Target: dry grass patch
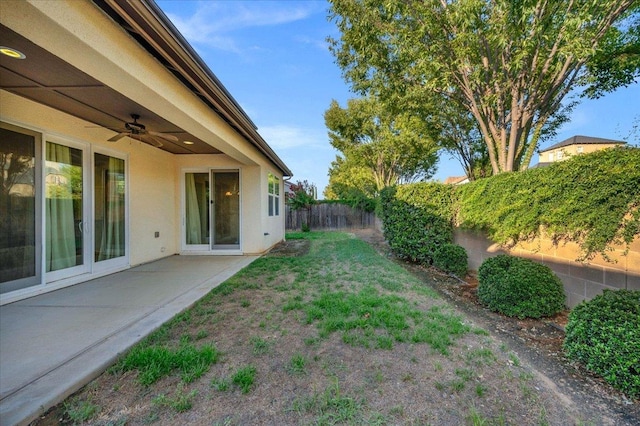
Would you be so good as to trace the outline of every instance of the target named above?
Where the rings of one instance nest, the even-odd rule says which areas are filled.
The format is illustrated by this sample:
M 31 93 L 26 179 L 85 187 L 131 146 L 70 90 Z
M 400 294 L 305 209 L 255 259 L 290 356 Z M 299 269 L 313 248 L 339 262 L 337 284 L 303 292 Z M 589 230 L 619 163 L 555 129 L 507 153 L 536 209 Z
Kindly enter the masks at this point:
M 542 386 L 524 366 L 514 364 L 485 331 L 477 328 L 436 295 L 434 291 L 398 265 L 379 255 L 367 243 L 343 233 L 310 233 L 289 235 L 305 253 L 289 253 L 281 248 L 276 254 L 263 256 L 202 299 L 196 305 L 156 331 L 98 379 L 74 396 L 74 402 L 89 401 L 95 410 L 85 424 L 166 424 L 219 425 L 273 424 L 284 425 L 319 424 L 517 424 L 521 425 L 572 424 L 569 412 L 543 393 Z M 61 418 L 70 423 L 70 415 L 62 405 L 40 422 Z

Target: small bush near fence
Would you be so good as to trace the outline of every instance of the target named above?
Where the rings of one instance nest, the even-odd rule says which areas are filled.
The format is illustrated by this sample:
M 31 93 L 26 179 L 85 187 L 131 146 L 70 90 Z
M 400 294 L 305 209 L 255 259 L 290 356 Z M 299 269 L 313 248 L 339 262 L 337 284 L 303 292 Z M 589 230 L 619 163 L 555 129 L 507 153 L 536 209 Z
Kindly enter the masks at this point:
M 553 315 L 563 310 L 565 306 L 565 296 L 562 284 L 558 277 L 546 266 L 526 259 L 505 255 L 498 255 L 483 262 L 478 271 L 479 286 L 477 292 L 479 300 L 493 310 L 512 317 L 525 318 L 538 318 Z
M 633 398 L 640 398 L 640 291 L 619 290 L 615 291 L 605 290 L 603 294 L 579 305 L 571 311 L 566 329 L 564 348 L 568 357 L 581 362 L 590 370 L 600 375 L 609 383 Z
M 444 244 L 435 250 L 433 257 L 433 266 L 443 271 L 454 274 L 459 277 L 463 277 L 466 275 L 468 267 L 468 258 L 466 250 L 461 246 L 454 244 Z

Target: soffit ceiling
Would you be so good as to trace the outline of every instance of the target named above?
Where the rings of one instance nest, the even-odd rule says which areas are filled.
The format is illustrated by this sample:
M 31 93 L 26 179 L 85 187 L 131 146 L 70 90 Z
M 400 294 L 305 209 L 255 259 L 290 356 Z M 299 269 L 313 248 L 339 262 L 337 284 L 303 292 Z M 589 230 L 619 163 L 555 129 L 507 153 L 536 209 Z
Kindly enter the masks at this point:
M 178 143 L 162 139 L 163 146 L 159 149 L 175 154 L 217 154 L 221 152 L 163 118 L 81 71 L 3 25 L 0 25 L 0 39 L 3 45 L 16 49 L 25 54 L 26 58 L 21 60 L 11 58 L 0 54 L 0 88 L 15 94 L 64 112 L 100 126 L 114 131 L 114 135 L 124 127 L 124 122 L 132 122 L 131 113 L 140 115 L 139 122 L 145 125 L 147 130 L 157 132 L 170 134 L 178 138 Z M 194 145 L 184 145 L 184 140 L 194 142 Z

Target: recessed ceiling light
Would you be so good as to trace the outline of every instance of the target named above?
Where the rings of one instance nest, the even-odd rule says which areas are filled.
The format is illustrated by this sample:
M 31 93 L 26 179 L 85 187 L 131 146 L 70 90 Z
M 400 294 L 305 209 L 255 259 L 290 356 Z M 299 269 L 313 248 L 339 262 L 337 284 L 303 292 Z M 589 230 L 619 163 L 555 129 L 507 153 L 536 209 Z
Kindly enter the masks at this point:
M 182 142 L 187 145 L 192 145 L 196 143 L 192 141 L 191 141 L 186 140 Z
M 19 59 L 25 59 L 26 55 L 19 51 L 15 49 L 8 47 L 4 46 L 0 46 L 0 53 L 1 53 L 12 58 Z

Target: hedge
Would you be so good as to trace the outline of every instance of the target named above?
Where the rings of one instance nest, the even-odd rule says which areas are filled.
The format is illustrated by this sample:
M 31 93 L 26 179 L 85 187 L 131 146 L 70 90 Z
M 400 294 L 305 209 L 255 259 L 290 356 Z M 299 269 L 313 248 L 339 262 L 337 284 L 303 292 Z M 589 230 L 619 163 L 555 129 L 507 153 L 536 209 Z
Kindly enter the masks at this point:
M 576 241 L 583 251 L 578 260 L 587 260 L 600 253 L 606 258 L 613 244 L 629 244 L 640 231 L 640 148 L 625 147 L 605 150 L 578 156 L 545 167 L 519 172 L 505 173 L 459 186 L 429 183 L 403 185 L 384 191 L 381 197 L 380 214 L 387 237 L 403 239 L 398 245 L 402 257 L 432 261 L 433 251 L 443 243 L 449 243 L 452 223 L 465 228 L 485 231 L 493 241 L 507 246 L 545 234 L 556 241 Z M 434 238 L 426 249 L 420 246 L 419 238 Z M 438 222 L 445 228 L 439 233 L 432 228 Z M 423 236 L 418 235 L 427 225 L 430 230 Z M 402 225 L 397 222 L 404 217 L 408 223 Z M 394 242 L 388 239 L 393 249 Z
M 564 344 L 564 348 L 568 357 L 581 362 L 590 370 L 602 376 L 605 380 L 631 397 L 640 398 L 640 291 L 616 290 L 618 291 L 605 290 L 603 294 L 579 305 L 573 309 L 569 316 Z
M 606 258 L 612 244 L 629 244 L 640 231 L 640 148 L 626 147 L 603 150 L 588 154 L 575 156 L 567 160 L 542 168 L 531 169 L 521 172 L 502 174 L 456 187 L 457 199 L 457 220 L 461 227 L 484 230 L 494 242 L 507 245 L 538 236 L 543 231 L 554 240 L 575 241 L 581 246 L 582 254 L 579 260 L 589 259 L 599 253 Z
M 451 243 L 453 238 L 453 228 L 450 220 L 451 216 L 450 210 L 441 206 L 447 202 L 449 189 L 439 184 L 422 184 L 395 188 L 387 188 L 381 192 L 381 207 L 384 235 L 395 254 L 401 258 L 429 266 L 433 263 L 434 254 L 442 245 Z

